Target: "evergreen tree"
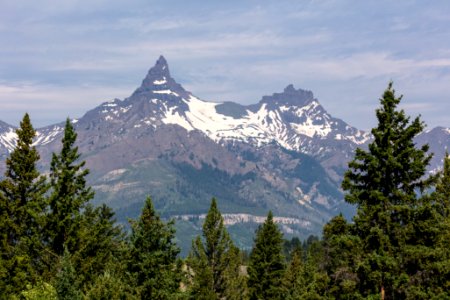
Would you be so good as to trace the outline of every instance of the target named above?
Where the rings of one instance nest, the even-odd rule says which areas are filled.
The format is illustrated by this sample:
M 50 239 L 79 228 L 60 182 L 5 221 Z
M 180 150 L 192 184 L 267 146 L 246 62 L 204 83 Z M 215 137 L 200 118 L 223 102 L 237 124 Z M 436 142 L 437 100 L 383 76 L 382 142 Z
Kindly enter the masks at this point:
M 223 276 L 224 276 L 225 288 L 223 295 L 225 299 L 230 300 L 242 300 L 247 299 L 248 295 L 247 290 L 246 278 L 243 274 L 242 268 L 243 262 L 240 251 L 235 245 L 231 245 L 229 250 L 227 256 L 226 262 L 227 266 L 225 269 Z
M 105 270 L 115 264 L 120 264 L 118 260 L 123 257 L 119 255 L 123 246 L 123 234 L 119 227 L 115 226 L 114 214 L 110 208 L 105 205 L 95 208 L 88 203 L 94 196 L 93 190 L 86 186 L 86 180 L 89 170 L 84 169 L 85 161 L 78 162 L 80 155 L 75 144 L 77 135 L 69 119 L 66 120 L 61 152 L 57 154 L 53 154 L 50 168 L 51 190 L 49 198 L 49 208 L 46 218 L 46 237 L 50 251 L 56 258 L 62 256 L 65 248 L 70 254 L 70 268 L 63 268 L 63 272 L 59 271 L 58 276 L 64 275 L 63 279 L 72 276 L 72 286 L 66 286 L 73 289 L 76 285 L 78 290 L 85 293 L 92 288 L 93 282 L 104 283 L 103 277 Z M 71 268 L 74 270 L 71 274 L 67 273 Z M 62 260 L 68 264 L 69 258 Z M 74 297 L 64 292 L 69 298 Z M 96 291 L 101 290 L 106 290 L 99 287 Z M 55 262 L 55 266 L 59 265 Z
M 135 279 L 136 288 L 140 291 L 140 295 L 141 299 L 171 299 L 179 289 L 181 278 L 179 272 L 176 268 L 176 261 L 179 250 L 174 241 L 175 235 L 174 224 L 173 220 L 166 224 L 161 220 L 159 215 L 155 211 L 150 197 L 148 197 L 145 203 L 139 221 L 131 223 L 132 231 L 130 239 L 130 260 L 128 263 L 128 271 Z
M 128 286 L 127 284 L 120 275 L 110 271 L 111 270 L 106 270 L 105 272 L 96 278 L 89 289 L 86 293 L 85 299 L 94 300 L 120 300 L 125 299 L 129 300 L 134 299 L 140 299 L 132 293 L 132 287 Z
M 398 278 L 396 293 L 396 298 L 419 299 L 450 299 L 449 289 L 444 286 L 449 287 L 450 277 L 450 245 L 449 241 L 450 225 L 438 212 L 432 197 L 428 196 L 422 198 L 422 204 L 413 210 L 413 222 L 407 225 L 408 229 L 411 233 L 407 235 L 407 241 L 404 246 L 400 249 L 396 256 L 401 263 L 401 272 Z
M 120 263 L 124 247 L 124 237 L 121 228 L 115 224 L 114 213 L 109 207 L 104 204 L 95 208 L 92 205 L 88 204 L 83 212 L 79 234 L 79 249 L 73 253 L 71 253 L 73 266 L 76 272 L 79 285 L 84 293 L 89 289 L 89 285 L 93 283 L 97 277 L 103 274 L 111 266 Z
M 437 210 L 443 218 L 442 222 L 437 224 L 441 224 L 441 228 L 438 229 L 440 234 L 440 240 L 436 248 L 440 249 L 439 257 L 442 259 L 434 264 L 434 273 L 439 275 L 434 277 L 434 286 L 441 287 L 443 291 L 450 291 L 450 156 L 446 151 L 442 173 L 440 175 L 436 188 L 436 192 L 432 196 L 436 201 Z M 450 295 L 446 294 L 449 299 Z M 435 293 L 439 295 L 438 292 Z
M 298 237 L 294 237 L 290 240 L 285 240 L 283 246 L 283 255 L 286 259 L 287 262 L 290 262 L 292 259 L 294 254 L 299 251 L 303 253 L 303 250 L 302 243 Z
M 405 295 L 411 299 L 443 299 L 450 298 L 449 290 L 450 284 L 450 218 L 448 213 L 450 209 L 450 189 L 450 169 L 449 165 L 450 159 L 446 155 L 443 171 L 440 173 L 435 192 L 422 198 L 422 203 L 414 210 L 414 221 L 410 226 L 412 234 L 402 252 L 403 260 L 403 268 L 406 270 L 403 275 L 404 279 L 400 287 Z
M 284 258 L 282 254 L 282 247 L 283 243 L 282 234 L 277 226 L 274 222 L 272 212 L 269 212 L 266 220 L 263 225 L 259 227 L 257 231 L 253 249 L 250 255 L 250 259 L 248 269 L 248 283 L 250 299 L 284 299 L 283 293 L 282 280 L 285 269 Z
M 66 249 L 60 259 L 59 270 L 55 277 L 55 287 L 57 295 L 59 300 L 79 300 L 83 299 L 83 295 L 80 289 L 80 283 L 77 275 L 73 265 L 71 261 L 71 256 L 67 249 Z
M 379 125 L 371 131 L 375 140 L 369 145 L 368 152 L 357 148 L 354 160 L 349 163 L 349 169 L 345 174 L 342 188 L 348 192 L 345 197 L 346 201 L 357 206 L 358 210 L 354 219 L 356 235 L 361 239 L 364 254 L 357 271 L 359 280 L 359 286 L 364 296 L 385 294 L 385 300 L 405 296 L 402 290 L 403 281 L 409 281 L 408 275 L 404 273 L 403 258 L 405 245 L 414 241 L 408 239 L 414 235 L 414 217 L 417 210 L 422 204 L 417 192 L 427 190 L 434 178 L 424 179 L 426 168 L 432 156 L 426 154 L 429 146 L 425 145 L 417 150 L 413 139 L 424 129 L 424 124 L 418 117 L 411 121 L 405 114 L 403 110 L 397 110 L 402 97 L 396 97 L 391 82 L 380 101 L 381 107 L 375 111 Z
M 79 246 L 79 238 L 81 219 L 82 217 L 81 210 L 86 206 L 84 205 L 94 197 L 94 193 L 90 187 L 86 187 L 86 177 L 90 171 L 83 169 L 85 162 L 76 163 L 80 156 L 78 152 L 78 147 L 73 146 L 76 141 L 77 135 L 69 119 L 66 120 L 61 152 L 58 155 L 53 153 L 50 169 L 50 176 L 52 191 L 49 200 L 50 211 L 47 216 L 47 233 L 51 250 L 57 255 L 62 255 L 65 247 L 71 252 L 76 251 Z
M 296 247 L 293 251 L 291 255 L 291 260 L 287 268 L 283 278 L 283 285 L 285 289 L 286 299 L 289 300 L 295 300 L 302 299 L 302 296 L 306 290 L 306 284 L 304 276 L 304 267 L 302 259 L 303 256 L 301 247 Z
M 322 241 L 315 236 L 309 236 L 305 244 L 305 254 L 303 272 L 303 280 L 306 284 L 303 293 L 300 298 L 303 299 L 326 299 L 328 295 L 328 287 L 330 282 L 330 278 L 324 269 L 325 267 L 325 249 Z
M 205 250 L 201 239 L 199 235 L 192 243 L 192 249 L 187 260 L 188 266 L 190 270 L 188 270 L 188 274 L 192 275 L 191 278 L 190 294 L 192 299 L 206 300 L 210 300 L 219 299 L 214 289 L 214 282 L 213 271 L 211 267 L 210 268 L 210 263 L 205 251 Z
M 323 259 L 324 265 L 324 270 L 330 277 L 330 286 L 328 289 L 328 294 L 339 299 L 359 299 L 360 295 L 357 288 L 359 280 L 355 270 L 355 268 L 361 259 L 361 241 L 359 237 L 352 234 L 353 226 L 346 221 L 344 217 L 340 214 L 331 220 L 324 226 L 323 233 L 324 255 Z
M 435 200 L 438 207 L 439 213 L 447 219 L 450 219 L 450 155 L 446 151 L 443 168 L 436 186 L 436 192 L 434 195 Z
M 202 299 L 218 299 L 238 293 L 243 287 L 244 282 L 240 272 L 240 258 L 238 249 L 234 245 L 224 225 L 223 218 L 217 206 L 216 199 L 213 198 L 203 226 L 204 245 L 199 237 L 194 241 L 188 262 L 194 274 L 191 292 L 194 298 L 202 297 Z M 243 297 L 243 292 L 240 297 Z
M 57 294 L 55 288 L 51 285 L 48 283 L 40 281 L 34 286 L 29 286 L 28 285 L 27 290 L 21 292 L 21 297 L 12 297 L 13 300 L 15 299 L 36 300 L 58 300 Z
M 0 289 L 5 296 L 23 290 L 27 283 L 35 284 L 37 277 L 44 271 L 46 263 L 42 255 L 43 244 L 42 239 L 42 231 L 44 219 L 44 211 L 46 207 L 46 201 L 44 196 L 48 188 L 45 177 L 40 175 L 36 165 L 40 157 L 32 143 L 36 133 L 30 121 L 29 115 L 26 113 L 16 132 L 17 136 L 17 145 L 10 155 L 6 160 L 6 169 L 5 178 L 0 183 L 0 230 L 1 234 L 0 249 Z

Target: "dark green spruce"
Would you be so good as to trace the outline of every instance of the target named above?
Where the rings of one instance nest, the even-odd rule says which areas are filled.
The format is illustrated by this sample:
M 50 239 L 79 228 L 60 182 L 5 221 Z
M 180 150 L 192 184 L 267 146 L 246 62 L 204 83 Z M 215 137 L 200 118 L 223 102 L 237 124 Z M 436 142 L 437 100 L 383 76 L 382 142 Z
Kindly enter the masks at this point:
M 121 228 L 116 223 L 112 209 L 104 204 L 94 208 L 90 203 L 84 209 L 79 227 L 80 229 L 78 237 L 80 245 L 79 249 L 70 254 L 73 266 L 77 274 L 78 285 L 82 288 L 84 294 L 99 275 L 100 276 L 106 271 L 111 268 L 119 268 L 123 262 L 124 242 L 124 235 Z
M 147 198 L 139 220 L 131 223 L 132 231 L 130 239 L 130 243 L 128 267 L 128 272 L 132 278 L 132 284 L 139 293 L 141 299 L 174 299 L 179 290 L 181 278 L 181 270 L 177 269 L 177 256 L 180 250 L 175 243 L 175 230 L 173 221 L 166 223 L 162 221 L 153 206 L 151 198 Z
M 1 236 L 0 247 L 0 288 L 2 296 L 6 297 L 12 293 L 16 293 L 24 289 L 27 284 L 34 284 L 39 276 L 44 272 L 48 265 L 45 254 L 43 253 L 42 232 L 45 220 L 44 215 L 46 204 L 45 194 L 48 189 L 45 177 L 41 176 L 37 168 L 37 163 L 40 157 L 32 143 L 36 133 L 30 121 L 29 115 L 25 114 L 16 132 L 17 136 L 17 145 L 10 155 L 6 160 L 6 169 L 5 178 L 0 183 L 0 232 Z
M 302 250 L 300 247 L 296 247 L 291 255 L 291 260 L 287 268 L 283 278 L 283 286 L 285 289 L 286 300 L 294 300 L 301 299 L 306 290 L 306 284 L 304 276 L 304 266 Z
M 354 220 L 354 233 L 361 241 L 362 257 L 355 270 L 358 275 L 357 285 L 363 297 L 384 297 L 384 299 L 429 299 L 439 293 L 439 288 L 428 284 L 428 280 L 435 276 L 430 268 L 441 257 L 435 248 L 440 238 L 436 225 L 440 224 L 440 218 L 436 211 L 434 204 L 429 201 L 425 193 L 432 185 L 435 178 L 426 176 L 426 168 L 431 158 L 427 145 L 417 148 L 413 139 L 424 130 L 424 124 L 419 117 L 411 120 L 398 107 L 402 97 L 397 97 L 391 82 L 380 100 L 381 107 L 375 110 L 379 125 L 371 130 L 374 140 L 369 146 L 368 151 L 357 149 L 355 157 L 349 164 L 349 169 L 345 174 L 342 186 L 347 192 L 346 201 L 357 206 L 358 210 Z
M 329 287 L 326 293 L 334 298 L 345 299 L 358 299 L 360 295 L 357 288 L 359 281 L 355 268 L 361 260 L 362 252 L 361 240 L 359 236 L 353 234 L 354 226 L 348 223 L 344 217 L 340 214 L 332 219 L 324 226 L 323 233 L 323 246 L 324 250 L 323 265 L 323 269 L 330 277 Z
M 250 300 L 265 299 L 285 299 L 283 291 L 282 280 L 285 270 L 285 263 L 282 253 L 283 237 L 278 227 L 274 222 L 272 212 L 269 212 L 266 221 L 261 225 L 257 231 L 253 249 L 250 255 L 250 259 L 248 269 L 248 284 Z
M 86 177 L 90 171 L 84 169 L 85 161 L 79 162 L 80 155 L 78 149 L 75 145 L 77 135 L 69 119 L 67 119 L 65 126 L 64 135 L 62 139 L 62 148 L 59 154 L 53 153 L 50 169 L 50 181 L 52 189 L 49 199 L 50 210 L 47 216 L 47 232 L 51 251 L 55 254 L 59 256 L 63 254 L 65 247 L 71 253 L 80 248 L 80 229 L 82 214 L 82 210 L 89 201 L 94 198 L 94 193 L 91 188 L 86 186 Z
M 234 245 L 225 227 L 223 218 L 217 206 L 216 199 L 213 198 L 203 226 L 203 233 L 204 243 L 199 236 L 193 242 L 192 249 L 188 259 L 188 264 L 194 274 L 191 289 L 191 294 L 193 299 L 244 299 L 245 295 L 245 282 L 243 277 L 240 272 L 240 267 L 241 263 L 240 258 L 239 251 Z
M 79 300 L 83 299 L 83 295 L 80 288 L 77 274 L 71 260 L 70 253 L 66 250 L 61 258 L 60 265 L 60 270 L 56 275 L 54 281 L 54 286 L 58 296 L 58 300 Z
M 434 195 L 436 204 L 439 208 L 440 214 L 444 216 L 448 221 L 450 218 L 450 157 L 447 151 L 444 160 L 443 169 L 436 185 L 436 190 Z

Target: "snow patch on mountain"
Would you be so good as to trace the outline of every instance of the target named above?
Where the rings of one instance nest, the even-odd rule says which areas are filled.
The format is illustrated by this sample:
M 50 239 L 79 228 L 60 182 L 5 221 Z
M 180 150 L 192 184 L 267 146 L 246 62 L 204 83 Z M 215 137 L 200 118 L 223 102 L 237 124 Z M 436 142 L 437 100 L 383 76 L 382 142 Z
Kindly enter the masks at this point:
M 156 90 L 151 92 L 154 92 L 152 93 L 159 94 L 166 94 L 178 96 L 180 95 L 176 93 L 171 90 Z
M 14 128 L 9 128 L 9 130 L 5 132 L 0 135 L 0 142 L 8 151 L 9 152 L 13 151 L 13 150 L 16 145 L 17 135 Z
M 118 104 L 114 103 L 109 102 L 103 105 L 105 107 L 116 107 L 117 105 Z
M 348 140 L 356 144 L 360 145 L 364 144 L 369 141 L 372 137 L 373 136 L 369 133 L 365 133 L 361 131 L 356 131 L 358 132 L 354 135 L 348 135 L 344 136 L 344 139 Z
M 42 130 L 36 131 L 36 135 L 32 144 L 32 146 L 39 146 L 48 144 L 54 141 L 64 130 L 64 128 L 60 126 L 56 125 L 52 127 L 43 128 Z M 16 128 L 11 127 L 7 130 L 0 134 L 0 144 L 4 146 L 10 154 L 13 151 L 17 144 L 17 139 Z M 73 120 L 72 121 L 74 124 Z
M 217 112 L 217 107 L 224 103 L 206 102 L 190 94 L 188 99 L 180 99 L 188 106 L 188 110 L 180 112 L 176 106 L 168 107 L 165 102 L 152 99 L 153 104 L 160 103 L 164 116 L 161 121 L 165 124 L 173 124 L 181 126 L 188 131 L 199 130 L 216 142 L 229 141 L 238 141 L 250 143 L 260 146 L 274 141 L 286 148 L 292 150 L 300 150 L 304 139 L 302 135 L 309 138 L 317 137 L 324 138 L 332 137 L 332 133 L 336 124 L 329 115 L 325 113 L 318 102 L 314 101 L 303 107 L 289 107 L 285 105 L 275 108 L 269 108 L 268 103 L 262 103 L 256 111 L 245 109 L 245 113 L 239 118 L 226 115 Z M 353 128 L 357 135 L 350 135 L 336 134 L 336 140 L 349 140 L 356 144 L 363 144 L 371 137 Z M 292 122 L 286 122 L 282 114 L 294 114 L 296 119 Z M 175 94 L 171 90 L 165 93 Z M 353 129 L 349 127 L 350 132 Z
M 194 130 L 194 129 L 188 121 L 187 119 L 180 115 L 180 114 L 177 110 L 176 112 L 176 107 L 172 107 L 168 109 L 166 107 L 166 112 L 164 117 L 162 118 L 162 122 L 166 124 L 175 124 L 180 126 L 190 131 Z
M 61 133 L 64 131 L 64 128 L 59 126 L 54 126 L 50 131 L 46 132 L 37 131 L 36 134 L 35 140 L 32 145 L 35 146 L 41 145 L 45 145 L 54 141 L 59 135 Z
M 311 119 L 307 119 L 307 121 L 302 124 L 290 123 L 290 125 L 294 128 L 297 133 L 305 135 L 311 137 L 311 138 L 317 135 L 324 137 L 325 137 L 331 132 L 331 128 L 326 126 L 320 125 L 315 125 L 313 124 Z
M 164 76 L 162 80 L 157 80 L 153 81 L 153 84 L 158 85 L 162 85 L 167 83 L 167 81 L 165 77 Z
M 182 99 L 188 105 L 189 110 L 185 112 L 183 116 L 174 109 L 165 108 L 165 117 L 161 120 L 166 124 L 175 124 L 180 126 L 189 131 L 196 130 L 200 130 L 213 140 L 217 142 L 224 140 L 256 141 L 258 145 L 266 144 L 275 139 L 284 145 L 282 146 L 287 146 L 283 139 L 285 135 L 285 130 L 279 116 L 278 112 L 268 111 L 265 104 L 255 113 L 247 109 L 247 115 L 240 119 L 237 119 L 217 113 L 216 106 L 222 103 L 216 103 L 203 101 L 194 96 L 190 95 L 189 99 Z M 273 122 L 268 122 L 268 119 L 273 120 Z

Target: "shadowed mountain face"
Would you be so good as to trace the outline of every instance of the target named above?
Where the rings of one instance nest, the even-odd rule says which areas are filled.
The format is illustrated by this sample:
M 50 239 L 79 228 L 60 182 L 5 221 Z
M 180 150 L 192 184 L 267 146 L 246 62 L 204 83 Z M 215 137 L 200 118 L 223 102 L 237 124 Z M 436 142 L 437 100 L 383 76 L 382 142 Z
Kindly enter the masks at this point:
M 167 61 L 161 56 L 137 89 L 126 99 L 106 102 L 88 112 L 81 118 L 73 121 L 78 134 L 78 145 L 91 172 L 90 183 L 96 191 L 96 203 L 105 202 L 116 210 L 119 222 L 138 216 L 146 196 L 151 195 L 162 216 L 176 218 L 180 242 L 186 251 L 189 246 L 191 237 L 198 232 L 203 215 L 208 209 L 211 197 L 215 196 L 237 243 L 243 247 L 251 246 L 255 224 L 262 222 L 269 209 L 273 211 L 286 234 L 304 237 L 312 233 L 319 234 L 323 223 L 341 211 L 350 216 L 352 209 L 344 203 L 340 185 L 343 173 L 356 147 L 364 147 L 370 139 L 369 135 L 328 114 L 311 92 L 288 86 L 282 92 L 263 97 L 258 103 L 246 106 L 231 102 L 219 103 L 203 101 L 187 91 L 171 77 Z M 35 142 L 42 156 L 42 170 L 48 169 L 51 152 L 59 150 L 63 124 L 55 124 L 38 130 L 38 135 Z M 418 137 L 418 143 L 430 143 L 435 156 L 432 168 L 438 167 L 446 148 L 450 146 L 450 129 L 436 128 Z M 3 162 L 15 144 L 14 127 L 0 121 L 0 158 Z M 4 171 L 4 163 L 0 168 Z

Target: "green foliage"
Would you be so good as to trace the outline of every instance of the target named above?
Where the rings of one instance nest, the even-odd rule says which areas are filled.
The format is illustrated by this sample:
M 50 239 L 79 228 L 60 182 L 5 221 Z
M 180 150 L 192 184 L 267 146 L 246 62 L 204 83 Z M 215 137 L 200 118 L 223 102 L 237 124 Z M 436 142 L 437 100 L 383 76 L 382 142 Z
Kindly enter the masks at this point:
M 233 300 L 238 300 L 247 299 L 248 295 L 247 290 L 247 278 L 243 275 L 243 271 L 242 264 L 243 264 L 242 257 L 238 248 L 232 245 L 228 251 L 227 256 L 227 265 L 225 269 L 223 274 L 225 285 L 225 289 L 223 295 L 226 299 Z
M 59 268 L 58 272 L 55 277 L 55 282 L 54 286 L 59 300 L 72 300 L 83 299 L 83 295 L 80 289 L 80 283 L 77 274 L 73 265 L 71 261 L 71 257 L 69 253 L 66 249 L 61 259 Z
M 108 270 L 107 269 L 104 273 L 97 277 L 88 291 L 87 291 L 85 299 L 94 300 L 105 300 L 140 299 L 131 293 L 130 288 L 122 279 L 121 277 L 113 273 Z M 156 297 L 151 299 L 157 299 Z
M 71 268 L 74 268 L 71 280 L 74 286 L 81 291 L 85 292 L 93 281 L 104 274 L 106 267 L 118 259 L 123 242 L 123 235 L 120 229 L 115 225 L 114 214 L 110 208 L 105 205 L 95 208 L 88 203 L 94 196 L 93 190 L 86 186 L 86 177 L 90 170 L 84 169 L 85 161 L 78 162 L 80 155 L 75 144 L 77 135 L 69 119 L 67 119 L 62 140 L 62 148 L 59 154 L 53 154 L 50 169 L 50 176 L 51 192 L 49 196 L 49 208 L 46 218 L 46 234 L 50 252 L 57 257 L 62 255 L 65 248 L 70 254 Z M 68 270 L 63 270 L 64 276 L 68 276 Z
M 302 248 L 298 247 L 293 250 L 292 257 L 291 261 L 287 268 L 283 278 L 283 286 L 286 291 L 286 299 L 290 300 L 294 300 L 301 299 L 301 295 L 305 292 L 305 288 L 306 284 L 304 276 L 304 265 L 302 259 L 303 255 L 302 254 Z
M 375 139 L 369 146 L 368 152 L 357 148 L 354 160 L 350 162 L 342 186 L 348 193 L 345 198 L 349 203 L 356 204 L 358 209 L 352 227 L 342 233 L 334 229 L 339 227 L 339 222 L 335 219 L 324 232 L 330 251 L 339 250 L 343 255 L 341 260 L 328 262 L 335 281 L 333 290 L 338 293 L 342 292 L 341 288 L 357 286 L 362 296 L 370 297 L 383 294 L 386 299 L 427 299 L 441 291 L 439 279 L 444 275 L 437 270 L 436 265 L 447 265 L 448 253 L 441 245 L 442 234 L 449 231 L 449 227 L 442 217 L 445 210 L 445 197 L 438 196 L 434 199 L 423 193 L 435 183 L 436 177 L 425 178 L 427 166 L 432 156 L 426 154 L 429 146 L 415 147 L 414 138 L 423 131 L 424 125 L 418 117 L 411 121 L 403 111 L 397 109 L 402 97 L 396 97 L 391 83 L 381 99 L 381 107 L 376 110 L 379 125 L 371 131 Z M 351 280 L 336 282 L 340 274 L 340 270 L 345 270 L 345 276 Z
M 414 221 L 411 227 L 414 233 L 410 239 L 405 251 L 404 265 L 407 267 L 410 282 L 414 282 L 414 286 L 407 285 L 402 287 L 407 295 L 415 294 L 416 284 L 420 287 L 419 291 L 426 291 L 427 298 L 432 298 L 438 295 L 442 297 L 450 287 L 450 188 L 450 158 L 446 155 L 442 171 L 439 175 L 436 187 L 435 192 L 430 195 L 423 198 L 421 206 L 416 209 Z M 449 298 L 450 294 L 446 294 Z
M 395 205 L 412 204 L 417 200 L 416 193 L 417 188 L 423 190 L 429 186 L 431 181 L 422 179 L 426 171 L 426 167 L 431 159 L 431 155 L 426 155 L 429 146 L 425 145 L 416 150 L 413 138 L 423 131 L 424 125 L 419 116 L 410 123 L 410 118 L 406 116 L 403 110 L 396 110 L 402 97 L 396 97 L 391 82 L 380 100 L 381 108 L 375 110 L 379 125 L 371 130 L 375 140 L 369 146 L 369 151 L 357 149 L 354 160 L 349 163 L 349 170 L 346 172 L 342 187 L 349 192 L 346 196 L 346 201 L 358 205 L 358 219 L 363 212 L 367 214 L 371 212 L 369 205 L 392 210 L 392 214 L 396 215 L 397 210 Z
M 115 223 L 114 214 L 108 206 L 104 205 L 94 208 L 92 205 L 88 204 L 83 212 L 83 216 L 79 225 L 79 241 L 80 245 L 78 250 L 71 254 L 72 258 L 72 262 L 78 277 L 83 292 L 86 291 L 88 284 L 92 283 L 99 275 L 103 274 L 108 266 L 117 262 L 121 257 L 123 247 L 123 234 L 120 228 Z
M 257 230 L 254 246 L 250 255 L 250 259 L 248 269 L 248 283 L 250 299 L 284 299 L 282 280 L 285 268 L 284 258 L 282 254 L 282 247 L 283 243 L 282 234 L 277 226 L 274 222 L 272 212 L 269 213 L 266 220 L 262 226 Z
M 436 185 L 436 191 L 434 197 L 436 204 L 441 215 L 443 215 L 446 219 L 450 218 L 450 157 L 447 151 L 446 153 L 444 161 L 443 169 Z
M 323 233 L 324 255 L 324 264 L 323 268 L 326 273 L 330 275 L 330 286 L 328 294 L 334 297 L 342 299 L 358 299 L 359 295 L 356 288 L 359 284 L 359 280 L 354 268 L 358 264 L 361 259 L 361 241 L 359 237 L 351 234 L 354 228 L 345 219 L 342 215 L 339 215 L 328 222 L 324 227 Z
M 179 289 L 181 278 L 179 270 L 176 267 L 176 259 L 180 249 L 175 245 L 174 240 L 175 231 L 173 221 L 166 224 L 161 220 L 159 215 L 155 211 L 150 197 L 148 197 L 145 203 L 140 219 L 136 222 L 132 222 L 132 231 L 130 239 L 128 270 L 132 277 L 135 288 L 139 291 L 141 299 L 170 299 Z
M 1 234 L 0 249 L 0 289 L 6 295 L 20 292 L 28 284 L 34 284 L 39 276 L 46 268 L 46 263 L 43 259 L 42 229 L 44 224 L 44 211 L 46 207 L 46 201 L 44 196 L 48 188 L 45 177 L 40 175 L 36 166 L 39 155 L 32 142 L 36 134 L 28 115 L 26 113 L 16 132 L 18 137 L 17 145 L 10 155 L 6 160 L 6 167 L 5 178 L 0 183 L 0 230 Z
M 57 293 L 55 289 L 51 284 L 44 282 L 39 282 L 34 286 L 27 286 L 27 290 L 21 292 L 21 295 L 23 299 L 28 300 L 59 300 Z
M 191 285 L 189 289 L 190 291 L 191 299 L 201 299 L 208 300 L 219 299 L 214 289 L 214 280 L 213 271 L 210 265 L 210 262 L 206 253 L 204 250 L 204 247 L 200 237 L 199 236 L 192 242 L 192 249 L 190 253 L 187 261 L 189 270 L 188 271 L 191 276 Z
M 94 197 L 94 193 L 90 187 L 86 187 L 86 177 L 90 171 L 83 169 L 85 162 L 76 163 L 80 156 L 78 152 L 78 147 L 73 146 L 76 141 L 77 135 L 69 119 L 66 120 L 61 152 L 58 155 L 53 153 L 50 169 L 50 177 L 52 190 L 49 199 L 49 203 L 50 209 L 47 216 L 47 222 L 46 227 L 50 248 L 53 253 L 57 255 L 62 255 L 65 247 L 71 252 L 78 250 L 80 246 L 80 239 L 79 234 L 82 215 L 81 210 L 85 207 L 86 203 Z
M 285 260 L 290 261 L 293 259 L 293 255 L 297 252 L 300 251 L 300 253 L 304 252 L 301 250 L 303 249 L 302 244 L 299 238 L 298 237 L 294 237 L 290 240 L 285 240 L 283 246 L 283 256 L 287 259 Z M 304 254 L 301 254 L 301 259 L 303 255 Z
M 213 198 L 203 226 L 203 232 L 204 244 L 199 236 L 193 243 L 191 252 L 188 259 L 188 265 L 193 274 L 192 285 L 190 289 L 193 299 L 221 299 L 225 297 L 228 299 L 242 299 L 245 297 L 244 284 L 244 279 L 240 272 L 241 261 L 239 251 L 234 245 L 224 225 L 222 215 L 218 209 L 216 200 Z

